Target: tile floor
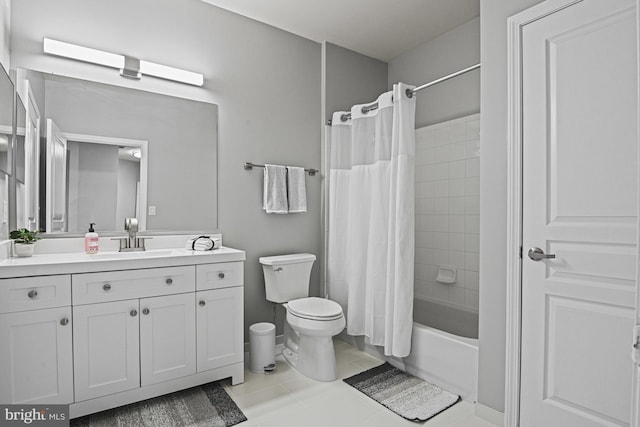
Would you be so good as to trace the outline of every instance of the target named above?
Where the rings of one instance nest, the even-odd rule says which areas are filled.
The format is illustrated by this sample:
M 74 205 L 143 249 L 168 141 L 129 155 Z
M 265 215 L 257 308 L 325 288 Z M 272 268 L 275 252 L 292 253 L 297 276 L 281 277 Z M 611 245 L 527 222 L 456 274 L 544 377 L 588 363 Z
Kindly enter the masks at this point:
M 335 346 L 339 380 L 329 383 L 318 382 L 307 378 L 288 366 L 280 356 L 276 359 L 277 373 L 270 375 L 256 374 L 246 370 L 244 383 L 234 386 L 227 382 L 224 387 L 249 420 L 237 426 L 242 427 L 376 427 L 412 426 L 423 425 L 427 427 L 494 427 L 484 420 L 474 417 L 474 406 L 466 402 L 460 402 L 423 424 L 407 421 L 346 384 L 341 380 L 382 363 L 381 361 L 340 340 L 335 340 Z

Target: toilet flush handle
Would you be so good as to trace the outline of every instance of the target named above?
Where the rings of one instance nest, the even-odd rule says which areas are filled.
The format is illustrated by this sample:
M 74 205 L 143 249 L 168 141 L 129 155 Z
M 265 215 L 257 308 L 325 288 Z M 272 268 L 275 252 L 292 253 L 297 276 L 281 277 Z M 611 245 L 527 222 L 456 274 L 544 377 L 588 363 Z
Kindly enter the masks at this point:
M 283 268 L 282 267 L 278 267 L 274 269 L 275 272 L 279 272 L 283 271 Z

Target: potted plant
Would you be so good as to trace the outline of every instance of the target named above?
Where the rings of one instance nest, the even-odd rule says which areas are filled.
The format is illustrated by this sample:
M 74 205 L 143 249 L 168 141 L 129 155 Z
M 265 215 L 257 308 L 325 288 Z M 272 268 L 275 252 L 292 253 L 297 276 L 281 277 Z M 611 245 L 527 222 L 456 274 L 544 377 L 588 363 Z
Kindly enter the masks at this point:
M 41 232 L 39 230 L 31 231 L 25 228 L 19 228 L 21 229 L 14 230 L 10 232 L 10 238 L 14 240 L 14 246 L 16 255 L 20 257 L 29 257 L 33 255 L 35 245 L 36 241 L 42 239 L 37 235 Z

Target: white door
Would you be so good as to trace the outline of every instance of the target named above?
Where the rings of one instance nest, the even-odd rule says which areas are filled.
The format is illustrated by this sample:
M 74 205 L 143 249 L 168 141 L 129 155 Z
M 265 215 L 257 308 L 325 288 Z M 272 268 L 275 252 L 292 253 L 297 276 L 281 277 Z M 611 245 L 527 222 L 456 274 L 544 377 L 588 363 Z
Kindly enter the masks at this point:
M 243 287 L 233 287 L 221 289 L 196 292 L 197 306 L 197 370 L 200 372 L 242 361 L 243 357 L 243 326 L 244 322 L 243 305 Z
M 195 297 L 193 293 L 182 294 L 140 299 L 140 306 L 142 314 L 140 320 L 140 345 L 141 385 L 145 386 L 182 377 L 196 373 L 196 350 Z
M 631 334 L 634 327 L 638 159 L 637 146 L 637 64 L 635 2 L 631 0 L 584 0 L 524 26 L 522 34 L 523 63 L 523 215 L 521 401 L 520 426 L 624 426 L 630 424 L 632 379 Z M 553 259 L 532 260 L 541 254 L 527 255 L 531 248 L 538 248 L 546 255 L 556 255 Z
M 67 404 L 73 402 L 72 331 L 70 307 L 48 309 L 20 312 L 0 315 L 0 359 L 4 362 L 0 363 L 0 402 L 7 404 Z
M 140 387 L 139 342 L 139 328 L 138 299 L 78 306 L 73 307 L 74 326 L 73 330 L 75 401 L 81 401 Z
M 39 229 L 39 182 L 40 132 L 40 114 L 36 99 L 31 89 L 28 81 L 24 82 L 25 98 L 27 103 L 26 108 L 27 115 L 26 119 L 25 140 L 25 212 L 26 218 L 25 225 L 27 229 L 34 230 Z
M 52 119 L 47 119 L 46 160 L 46 232 L 62 232 L 66 231 L 67 182 L 67 139 Z

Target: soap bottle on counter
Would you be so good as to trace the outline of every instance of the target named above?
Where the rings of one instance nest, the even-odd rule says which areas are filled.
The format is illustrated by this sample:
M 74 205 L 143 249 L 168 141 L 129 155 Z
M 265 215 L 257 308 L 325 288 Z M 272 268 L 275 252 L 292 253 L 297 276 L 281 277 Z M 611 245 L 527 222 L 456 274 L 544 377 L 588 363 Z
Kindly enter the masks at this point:
M 99 235 L 95 232 L 94 227 L 95 223 L 90 223 L 89 231 L 85 235 L 85 250 L 87 254 L 94 254 L 98 252 L 99 248 Z

